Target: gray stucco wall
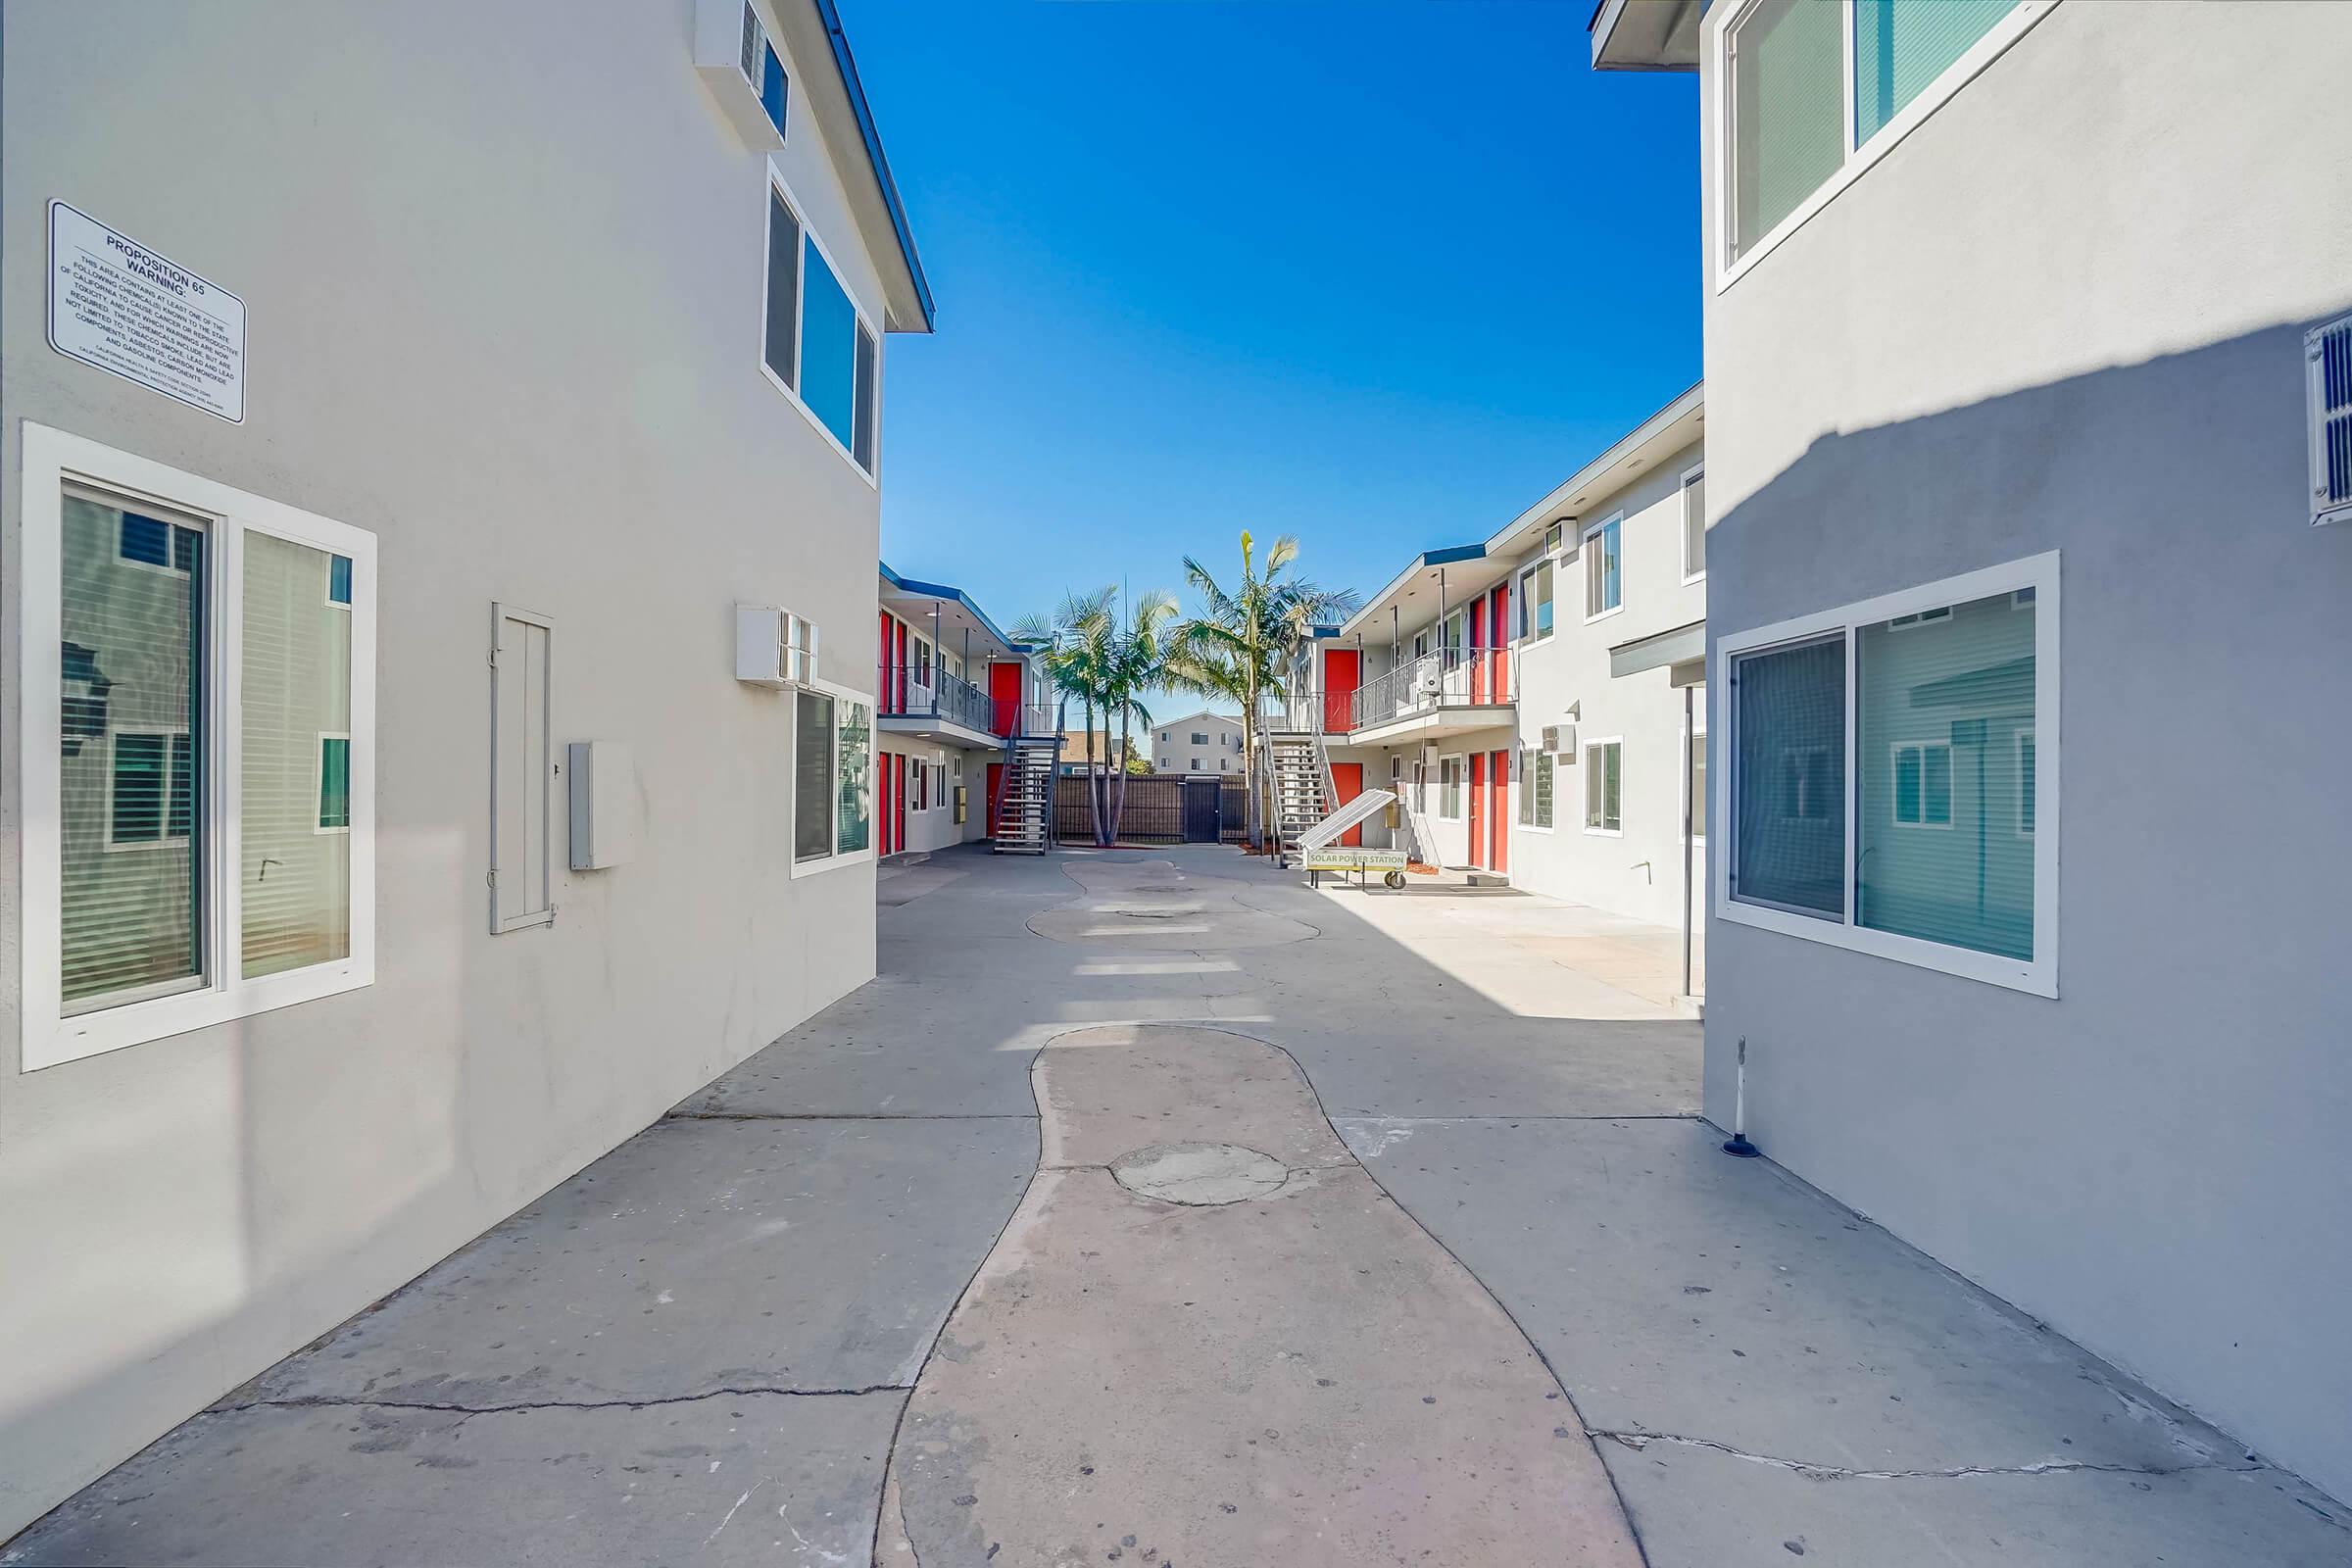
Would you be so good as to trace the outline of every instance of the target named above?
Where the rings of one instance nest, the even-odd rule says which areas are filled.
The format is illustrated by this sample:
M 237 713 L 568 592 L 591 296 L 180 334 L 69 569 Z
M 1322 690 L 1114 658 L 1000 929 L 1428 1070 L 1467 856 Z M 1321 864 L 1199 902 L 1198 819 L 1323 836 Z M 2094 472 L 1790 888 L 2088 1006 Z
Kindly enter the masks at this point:
M 732 602 L 783 603 L 820 619 L 824 675 L 863 689 L 873 674 L 877 495 L 759 372 L 765 178 L 691 66 L 691 0 L 414 4 L 10 0 L 0 92 L 8 172 L 0 219 L 0 611 L 11 626 L 0 656 L 0 1536 L 213 1397 L 447 1253 L 874 970 L 871 863 L 791 879 L 788 699 L 733 680 Z M 28 418 L 375 532 L 380 555 L 377 978 L 372 988 L 21 1075 L 17 1070 L 21 446 Z M 503 599 L 554 617 L 554 738 L 632 742 L 645 794 L 646 841 L 631 864 L 557 879 L 555 924 L 492 937 L 486 923 L 490 606 Z M 55 354 L 44 343 L 45 204 L 60 197 L 244 297 L 249 317 L 247 421 L 238 427 Z M 805 118 L 778 158 L 853 291 L 879 316 L 880 284 L 847 216 L 841 180 L 864 176 L 854 142 L 838 167 Z M 830 62 L 791 62 L 798 84 Z
M 1729 1122 L 1735 1042 L 1751 1043 L 1750 1131 L 1768 1154 L 2340 1495 L 2352 1494 L 2352 1362 L 2344 1338 L 2352 1266 L 2343 1136 L 2352 1119 L 2343 874 L 2352 858 L 2345 675 L 2352 662 L 2352 530 L 2308 527 L 2301 328 L 2352 302 L 2352 143 L 2319 130 L 2339 113 L 2352 9 L 2319 6 L 2086 4 L 2068 0 L 1706 309 L 1712 638 L 2052 549 L 2063 553 L 2060 998 L 2044 1000 L 1715 919 L 1711 926 L 1706 1107 Z

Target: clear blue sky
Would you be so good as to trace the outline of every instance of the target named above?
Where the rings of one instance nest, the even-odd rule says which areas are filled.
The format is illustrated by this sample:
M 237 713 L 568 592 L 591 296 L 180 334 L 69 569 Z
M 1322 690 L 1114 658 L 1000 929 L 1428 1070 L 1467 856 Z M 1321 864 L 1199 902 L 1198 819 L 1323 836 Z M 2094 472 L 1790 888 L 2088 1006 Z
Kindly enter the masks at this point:
M 1300 536 L 1304 570 L 1322 583 L 1373 592 L 1420 549 L 1486 537 L 1699 375 L 1695 78 L 1594 73 L 1586 64 L 1590 0 L 1350 0 L 1341 3 L 1012 0 L 841 0 L 853 47 L 938 301 L 937 335 L 893 337 L 887 362 L 882 549 L 896 570 L 963 587 L 1002 624 L 1102 582 L 1179 590 L 1184 553 L 1236 572 L 1239 530 Z

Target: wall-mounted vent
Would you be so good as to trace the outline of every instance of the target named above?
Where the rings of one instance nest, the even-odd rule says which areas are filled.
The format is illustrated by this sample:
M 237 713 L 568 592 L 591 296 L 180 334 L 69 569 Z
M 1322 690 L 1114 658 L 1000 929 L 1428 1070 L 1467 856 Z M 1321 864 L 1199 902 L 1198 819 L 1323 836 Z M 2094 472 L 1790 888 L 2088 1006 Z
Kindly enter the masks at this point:
M 789 84 L 780 55 L 752 0 L 697 0 L 695 62 L 728 118 L 750 147 L 772 151 L 785 145 Z
M 1541 734 L 1542 750 L 1556 757 L 1564 764 L 1573 763 L 1577 748 L 1575 724 L 1544 726 Z
M 2309 432 L 2314 525 L 2352 521 L 2352 314 L 2314 328 L 2307 336 Z

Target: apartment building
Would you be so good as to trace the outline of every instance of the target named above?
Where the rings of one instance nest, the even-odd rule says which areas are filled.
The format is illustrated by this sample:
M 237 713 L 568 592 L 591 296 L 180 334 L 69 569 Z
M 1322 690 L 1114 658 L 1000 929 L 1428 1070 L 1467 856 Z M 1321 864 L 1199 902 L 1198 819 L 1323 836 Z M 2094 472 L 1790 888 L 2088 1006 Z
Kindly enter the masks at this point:
M 885 564 L 880 566 L 876 684 L 880 753 L 876 780 L 877 847 L 883 856 L 933 851 L 993 836 L 1010 737 L 1050 732 L 1049 695 L 1043 665 L 1026 646 L 1015 642 L 959 588 L 901 577 Z
M 1982 3 L 1928 7 L 1723 0 L 1712 6 L 1603 6 L 1592 33 L 1597 66 L 1697 70 L 1702 107 L 1705 371 L 1710 413 L 1709 653 L 1716 751 L 1706 1107 L 1729 1121 L 1738 1045 L 1748 1045 L 1748 1129 L 1767 1154 L 2339 1496 L 2352 1494 L 2352 1361 L 2343 1341 L 2352 1257 L 2342 1149 L 2352 1102 L 2339 867 L 2352 863 L 2342 673 L 2352 662 L 2352 526 L 2314 526 L 2352 514 L 2352 142 L 2313 130 L 2340 120 L 2352 10 L 2331 6 Z
M 520 1 L 469 10 L 355 4 L 152 6 L 122 0 L 11 0 L 0 20 L 7 196 L 0 208 L 0 1236 L 16 1287 L 0 1302 L 0 1537 L 227 1390 L 414 1276 L 874 972 L 873 630 L 886 334 L 929 329 L 932 303 L 832 0 Z
M 1242 723 L 1239 716 L 1204 710 L 1156 724 L 1152 737 L 1152 762 L 1153 773 L 1196 775 L 1221 774 L 1239 777 L 1245 772 Z
M 1403 846 L 1425 862 L 1488 871 L 1522 887 L 1654 923 L 1682 927 L 1704 903 L 1704 816 L 1686 825 L 1692 799 L 1703 800 L 1707 751 L 1703 675 L 1706 560 L 1702 392 L 1694 385 L 1484 541 L 1423 553 L 1317 647 L 1311 706 L 1318 720 L 1339 802 L 1369 786 L 1398 794 L 1399 808 L 1365 829 L 1368 843 Z

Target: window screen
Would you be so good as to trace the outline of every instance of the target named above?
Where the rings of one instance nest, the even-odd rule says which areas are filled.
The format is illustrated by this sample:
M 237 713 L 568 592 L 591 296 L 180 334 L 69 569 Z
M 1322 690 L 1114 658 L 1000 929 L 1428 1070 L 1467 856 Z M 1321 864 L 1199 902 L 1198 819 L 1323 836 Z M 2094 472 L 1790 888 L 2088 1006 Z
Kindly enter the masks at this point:
M 343 957 L 350 954 L 350 847 L 348 835 L 319 833 L 321 737 L 350 733 L 352 617 L 328 599 L 333 558 L 328 552 L 248 529 L 243 538 L 243 630 L 241 707 L 240 893 L 243 974 L 251 978 Z
M 1622 743 L 1613 741 L 1588 747 L 1585 754 L 1586 791 L 1586 828 L 1615 833 L 1622 830 Z
M 552 685 L 552 627 L 543 617 L 510 607 L 499 607 L 494 657 L 492 875 L 494 932 L 552 921 L 551 827 L 554 759 L 550 715 Z
M 794 844 L 796 860 L 821 858 L 835 852 L 835 766 L 833 751 L 834 698 L 805 689 L 796 694 Z
M 1735 828 L 1732 891 L 1734 898 L 1842 919 L 1843 909 L 1845 705 L 1843 641 L 1840 637 L 1740 658 L 1735 665 L 1736 744 L 1733 809 Z
M 69 493 L 63 498 L 61 750 L 62 1001 L 69 1013 L 203 985 L 202 878 L 205 834 L 194 762 L 207 739 L 210 715 L 203 710 L 207 534 L 200 523 L 170 521 L 126 511 L 104 498 Z
M 1940 617 L 1862 626 L 1856 631 L 1856 757 L 1858 765 L 1855 924 L 2011 957 L 2033 957 L 2034 859 L 2030 799 L 2035 677 L 2034 608 L 2004 594 L 1957 606 Z
M 2019 0 L 1854 0 L 1855 135 L 1857 146 L 1883 127 L 2014 8 Z
M 1843 158 L 1843 7 L 1824 0 L 1759 0 L 1734 23 L 1730 41 L 1733 254 L 1743 254 L 1838 170 Z
M 768 369 L 788 386 L 797 386 L 798 363 L 799 262 L 802 240 L 799 221 L 780 194 L 771 185 L 766 272 L 765 326 L 762 358 Z
M 1622 603 L 1622 572 L 1620 553 L 1621 520 L 1612 519 L 1587 535 L 1584 551 L 1588 581 L 1588 615 L 1596 615 L 1618 608 Z

